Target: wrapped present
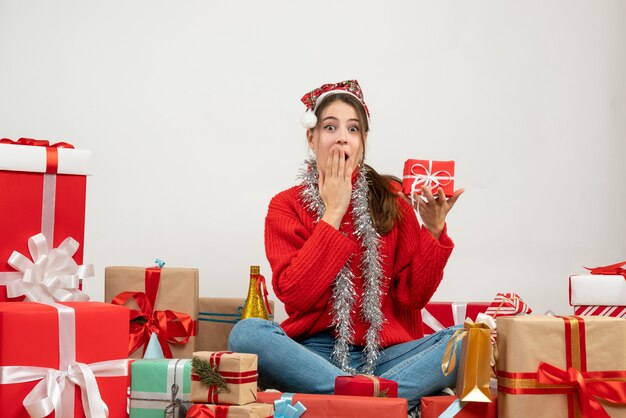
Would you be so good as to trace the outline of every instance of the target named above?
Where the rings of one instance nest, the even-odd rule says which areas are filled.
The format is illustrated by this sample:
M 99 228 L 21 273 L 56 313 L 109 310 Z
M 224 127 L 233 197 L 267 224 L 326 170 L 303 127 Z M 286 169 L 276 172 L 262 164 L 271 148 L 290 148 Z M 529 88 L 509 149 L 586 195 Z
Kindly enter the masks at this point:
M 257 396 L 257 402 L 272 403 L 280 399 L 285 399 L 291 404 L 296 404 L 299 402 L 307 409 L 302 418 L 325 418 L 329 417 L 338 418 L 351 418 L 355 417 L 364 418 L 407 418 L 408 403 L 405 398 L 392 398 L 370 397 L 335 395 L 301 394 L 299 393 L 293 394 L 274 392 L 259 392 Z
M 490 305 L 490 302 L 430 302 L 421 310 L 421 314 L 423 325 L 424 335 L 429 335 L 433 333 L 455 325 L 462 325 L 467 317 L 473 321 L 475 321 L 479 313 L 484 313 Z
M 198 317 L 196 343 L 196 351 L 224 351 L 228 350 L 228 337 L 234 325 L 240 320 L 244 303 L 244 299 L 238 298 L 218 298 L 200 297 L 198 305 Z M 269 301 L 272 312 L 274 312 L 274 301 Z M 273 320 L 274 316 L 271 313 L 269 319 Z
M 574 315 L 581 316 L 602 316 L 611 317 L 622 318 L 626 319 L 626 306 L 574 306 Z
M 558 417 L 624 417 L 626 413 L 626 351 L 624 345 L 626 338 L 626 320 L 616 318 L 588 317 L 527 316 L 523 317 L 503 317 L 498 319 L 498 347 L 499 353 L 497 361 L 498 393 L 498 414 L 508 418 L 541 416 Z
M 622 262 L 613 265 L 593 268 L 586 268 L 590 274 L 582 275 L 574 275 L 569 277 L 569 297 L 570 305 L 626 306 L 626 269 L 623 268 L 626 262 Z
M 161 418 L 165 416 L 178 417 L 184 417 L 187 411 L 191 407 L 190 396 L 191 359 L 142 359 L 132 362 L 131 369 L 130 418 Z
M 455 165 L 454 161 L 443 161 L 421 160 L 410 159 L 405 162 L 403 172 L 403 181 L 402 190 L 405 195 L 412 197 L 414 193 L 422 194 L 421 187 L 426 187 L 435 195 L 439 187 L 443 188 L 445 195 L 449 197 L 454 194 L 454 173 Z
M 53 416 L 59 418 L 106 417 L 121 418 L 127 415 L 128 362 L 127 355 L 129 312 L 128 308 L 95 302 L 49 303 L 13 303 L 1 302 L 0 307 L 0 409 L 4 417 L 19 418 Z
M 225 405 L 203 404 L 194 404 L 189 410 L 186 417 L 189 418 L 270 418 L 274 417 L 274 410 L 273 406 L 265 403 L 250 403 L 246 405 Z
M 258 371 L 258 355 L 252 354 L 225 352 L 193 352 L 191 383 L 191 401 L 198 403 L 215 403 L 241 405 L 256 401 Z
M 129 306 L 131 310 L 129 353 L 134 358 L 141 357 L 148 344 L 152 332 L 156 333 L 165 358 L 191 358 L 195 347 L 196 324 L 195 319 L 197 311 L 198 291 L 198 270 L 190 268 L 132 267 L 106 267 L 105 272 L 105 300 L 112 303 Z
M 398 384 L 394 381 L 378 377 L 367 375 L 357 375 L 355 376 L 340 376 L 336 377 L 335 382 L 334 393 L 337 395 L 363 396 L 374 397 L 398 397 Z
M 78 265 L 83 262 L 86 184 L 86 177 L 91 171 L 91 151 L 73 149 L 72 145 L 65 143 L 51 144 L 47 141 L 39 141 L 23 138 L 17 141 L 6 139 L 0 139 L 0 218 L 0 301 L 16 301 L 23 300 L 23 296 L 18 298 L 7 298 L 5 284 L 23 278 L 23 272 L 17 270 L 8 262 L 14 251 L 21 254 L 29 254 L 28 239 L 40 233 L 44 235 L 50 245 L 55 248 L 61 247 L 64 240 L 70 237 L 79 245 L 71 256 Z
M 460 418 L 497 418 L 497 391 L 491 390 L 490 394 L 492 402 L 463 402 L 455 396 L 433 396 L 421 398 L 421 418 L 447 418 L 451 417 Z
M 503 316 L 511 316 L 526 315 L 532 313 L 532 309 L 515 293 L 498 293 L 485 312 L 489 316 L 496 318 Z

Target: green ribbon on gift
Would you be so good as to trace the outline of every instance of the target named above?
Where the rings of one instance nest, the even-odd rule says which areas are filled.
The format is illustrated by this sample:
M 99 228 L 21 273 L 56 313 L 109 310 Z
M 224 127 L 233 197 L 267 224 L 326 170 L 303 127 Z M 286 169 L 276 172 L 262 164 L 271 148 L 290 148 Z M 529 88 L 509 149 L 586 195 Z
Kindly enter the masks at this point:
M 192 405 L 190 401 L 191 373 L 191 359 L 144 359 L 135 361 L 131 366 L 130 418 L 161 418 L 165 417 L 178 418 L 185 417 L 187 410 Z

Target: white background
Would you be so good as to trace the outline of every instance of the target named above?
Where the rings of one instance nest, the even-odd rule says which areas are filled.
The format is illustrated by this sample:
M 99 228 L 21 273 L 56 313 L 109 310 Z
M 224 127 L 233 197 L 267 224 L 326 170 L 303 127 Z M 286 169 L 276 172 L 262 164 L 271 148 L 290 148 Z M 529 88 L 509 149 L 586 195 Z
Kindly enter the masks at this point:
M 0 0 L 0 137 L 29 137 L 69 142 L 94 152 L 94 176 L 89 177 L 84 260 L 95 263 L 98 275 L 84 285 L 95 300 L 103 299 L 103 272 L 106 265 L 148 265 L 158 256 L 172 266 L 201 268 L 201 295 L 217 297 L 245 297 L 249 264 L 260 264 L 268 279 L 271 275 L 264 253 L 263 228 L 267 205 L 273 195 L 295 183 L 296 171 L 307 154 L 304 131 L 298 123 L 304 109 L 298 99 L 307 91 L 323 83 L 358 78 L 373 116 L 367 160 L 381 172 L 400 175 L 405 158 L 456 159 L 458 186 L 467 189 L 449 217 L 449 233 L 457 243 L 435 300 L 486 301 L 499 291 L 517 291 L 538 312 L 568 313 L 568 275 L 583 272 L 582 266 L 609 264 L 626 259 L 626 167 L 626 2 L 620 0 L 450 1 L 165 1 L 161 0 L 51 1 Z

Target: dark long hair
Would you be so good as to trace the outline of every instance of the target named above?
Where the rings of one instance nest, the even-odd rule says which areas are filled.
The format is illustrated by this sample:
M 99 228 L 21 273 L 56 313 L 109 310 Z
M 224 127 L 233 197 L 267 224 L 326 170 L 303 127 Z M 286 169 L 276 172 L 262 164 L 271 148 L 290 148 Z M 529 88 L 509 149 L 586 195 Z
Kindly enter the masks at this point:
M 400 211 L 398 206 L 397 197 L 392 190 L 391 182 L 402 183 L 397 177 L 389 175 L 382 175 L 377 172 L 370 166 L 366 164 L 369 193 L 369 209 L 373 223 L 377 231 L 380 235 L 384 235 L 390 232 L 397 221 L 400 221 Z M 323 101 L 315 111 L 319 121 L 323 112 L 332 102 L 341 101 L 352 106 L 356 112 L 362 132 L 369 132 L 369 123 L 363 106 L 359 100 L 350 94 L 337 93 L 330 96 Z M 365 146 L 364 135 L 362 134 L 361 139 L 364 154 L 365 156 Z

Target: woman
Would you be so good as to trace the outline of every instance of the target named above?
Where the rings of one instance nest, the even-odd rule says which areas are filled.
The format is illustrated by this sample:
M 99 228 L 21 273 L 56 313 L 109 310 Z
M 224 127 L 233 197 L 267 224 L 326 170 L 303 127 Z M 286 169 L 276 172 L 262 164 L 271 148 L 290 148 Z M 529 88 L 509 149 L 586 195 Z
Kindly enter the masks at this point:
M 440 369 L 445 346 L 455 329 L 448 329 L 422 339 L 420 310 L 431 298 L 442 278 L 444 268 L 454 245 L 446 232 L 445 217 L 464 190 L 459 190 L 448 200 L 440 188 L 436 199 L 427 189 L 423 189 L 424 200 L 416 198 L 423 226 L 419 225 L 413 207 L 399 191 L 400 186 L 392 177 L 380 175 L 363 163 L 369 128 L 369 113 L 357 80 L 348 81 L 324 85 L 301 98 L 307 109 L 303 122 L 312 157 L 307 160 L 301 176 L 302 183 L 278 194 L 271 200 L 266 220 L 265 239 L 266 253 L 273 271 L 273 287 L 276 295 L 284 304 L 288 317 L 282 324 L 256 319 L 247 319 L 236 325 L 229 338 L 230 350 L 259 354 L 259 372 L 263 383 L 282 391 L 308 393 L 332 393 L 336 376 L 359 373 L 371 374 L 397 381 L 400 395 L 409 399 L 409 407 L 416 406 L 421 398 L 454 384 L 455 374 L 444 376 Z

